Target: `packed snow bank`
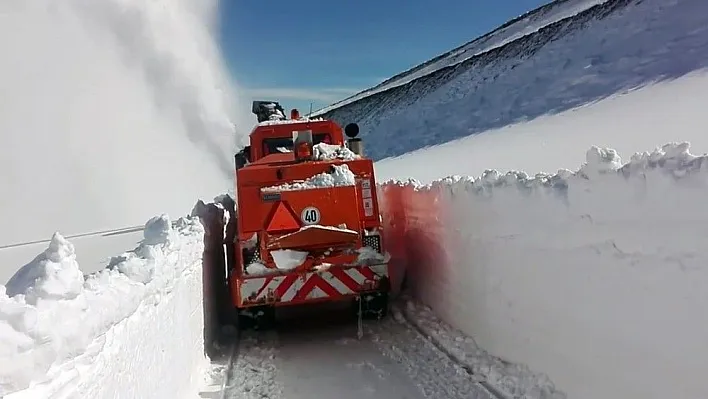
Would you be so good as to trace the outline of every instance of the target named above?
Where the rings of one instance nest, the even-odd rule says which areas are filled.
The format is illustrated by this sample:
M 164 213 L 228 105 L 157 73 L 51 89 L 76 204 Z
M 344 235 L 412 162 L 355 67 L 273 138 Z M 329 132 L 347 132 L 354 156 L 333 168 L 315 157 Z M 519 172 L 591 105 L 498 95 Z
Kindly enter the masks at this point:
M 544 171 L 551 173 L 561 168 L 576 164 L 590 146 L 595 145 L 613 148 L 623 154 L 632 153 L 638 149 L 649 148 L 677 139 L 690 141 L 692 150 L 698 153 L 708 151 L 708 136 L 703 133 L 703 127 L 708 125 L 708 115 L 703 106 L 708 100 L 708 68 L 672 81 L 662 82 L 623 94 L 610 97 L 598 102 L 557 114 L 547 115 L 528 121 L 485 132 L 376 162 L 375 167 L 378 180 L 414 178 L 426 184 L 454 174 L 478 176 L 487 169 Z M 682 101 L 666 101 L 679 97 Z
M 478 178 L 451 177 L 423 187 L 415 182 L 389 182 L 381 186 L 389 243 L 399 243 L 392 250 L 393 261 L 409 265 L 408 284 L 417 297 L 451 325 L 465 332 L 489 353 L 547 375 L 554 384 L 570 398 L 579 399 L 603 396 L 622 398 L 708 397 L 702 371 L 708 368 L 708 348 L 703 344 L 708 333 L 708 322 L 702 317 L 708 304 L 708 257 L 704 199 L 708 193 L 708 156 L 691 156 L 688 143 L 669 144 L 651 153 L 636 154 L 624 165 L 615 151 L 593 147 L 587 152 L 587 162 L 576 172 L 561 170 L 556 174 L 531 176 L 517 171 L 501 174 L 491 169 Z
M 5 286 L 0 286 L 0 396 L 12 398 L 77 397 L 182 397 L 196 394 L 199 384 L 199 368 L 205 366 L 203 326 L 201 261 L 204 229 L 196 219 L 180 219 L 172 223 L 165 214 L 149 220 L 145 226 L 143 242 L 134 250 L 114 258 L 105 270 L 85 276 L 80 271 L 73 245 L 58 233 L 54 235 L 48 248 L 16 273 Z

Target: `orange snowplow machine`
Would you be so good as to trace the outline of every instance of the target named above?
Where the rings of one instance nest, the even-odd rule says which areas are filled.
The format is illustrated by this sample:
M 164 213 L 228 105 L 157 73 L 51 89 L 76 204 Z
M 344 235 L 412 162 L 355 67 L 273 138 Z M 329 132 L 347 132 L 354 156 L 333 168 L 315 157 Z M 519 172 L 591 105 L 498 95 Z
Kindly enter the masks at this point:
M 277 102 L 255 101 L 252 112 L 258 116 L 258 124 L 250 134 L 250 144 L 235 156 L 236 172 L 236 202 L 222 198 L 220 208 L 229 217 L 200 215 L 207 226 L 205 266 L 218 269 L 221 260 L 218 245 L 225 245 L 225 291 L 218 295 L 222 287 L 214 286 L 214 294 L 229 301 L 232 307 L 240 316 L 247 315 L 262 322 L 273 321 L 275 307 L 331 301 L 352 301 L 353 308 L 362 316 L 381 318 L 387 311 L 390 280 L 387 255 L 384 249 L 381 219 L 372 160 L 363 157 L 361 140 L 356 137 L 360 128 L 352 122 L 343 129 L 350 139 L 345 141 L 342 129 L 333 121 L 300 118 L 295 109 L 288 120 Z

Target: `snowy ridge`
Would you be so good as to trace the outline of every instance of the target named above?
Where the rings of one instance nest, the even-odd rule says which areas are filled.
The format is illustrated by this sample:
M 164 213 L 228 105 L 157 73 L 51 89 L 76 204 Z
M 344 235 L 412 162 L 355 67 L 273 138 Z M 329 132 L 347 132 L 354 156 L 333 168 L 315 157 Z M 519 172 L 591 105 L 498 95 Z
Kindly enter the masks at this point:
M 607 0 L 555 0 L 509 21 L 496 29 L 478 38 L 402 73 L 396 75 L 371 88 L 328 106 L 314 112 L 313 115 L 321 115 L 364 98 L 405 84 L 446 67 L 450 67 L 476 56 L 500 47 L 535 32 L 548 25 L 575 15 Z
M 700 250 L 708 245 L 708 237 L 704 233 L 704 199 L 708 192 L 708 155 L 691 155 L 689 143 L 670 143 L 652 151 L 634 154 L 625 164 L 614 150 L 595 147 L 588 149 L 585 163 L 578 170 L 531 176 L 518 170 L 506 173 L 490 170 L 478 178 L 454 176 L 425 185 L 412 181 L 389 181 L 380 187 L 389 237 L 406 246 L 395 251 L 393 261 L 405 264 L 412 293 L 444 321 L 473 339 L 489 354 L 548 376 L 550 381 L 538 386 L 554 387 L 569 398 L 595 398 L 603 391 L 603 396 L 627 398 L 707 397 L 708 390 L 699 371 L 708 367 L 708 351 L 702 343 L 708 331 L 706 319 L 698 317 L 708 305 L 708 295 L 704 288 L 708 282 L 708 257 Z M 497 381 L 505 390 L 517 385 L 503 385 L 514 373 Z M 539 390 L 527 397 L 540 398 L 552 397 Z
M 393 179 L 383 182 L 383 185 L 396 185 L 402 187 L 411 185 L 417 190 L 428 190 L 444 187 L 453 191 L 450 187 L 464 187 L 465 190 L 483 195 L 491 194 L 495 188 L 514 187 L 525 191 L 536 188 L 551 188 L 566 191 L 573 180 L 580 181 L 593 180 L 604 175 L 618 175 L 627 178 L 640 176 L 644 177 L 647 172 L 655 170 L 672 177 L 679 179 L 700 171 L 708 171 L 708 155 L 698 156 L 690 153 L 690 142 L 664 144 L 661 148 L 656 148 L 651 152 L 633 153 L 629 162 L 623 164 L 620 155 L 613 149 L 594 146 L 586 152 L 586 161 L 576 172 L 566 169 L 560 169 L 556 174 L 538 173 L 532 176 L 522 171 L 509 171 L 503 174 L 496 170 L 490 169 L 477 178 L 470 176 L 452 176 L 423 185 L 413 178 L 404 181 Z
M 357 122 L 361 129 L 360 137 L 367 143 L 368 155 L 377 160 L 397 156 L 464 137 L 558 113 L 601 100 L 607 97 L 658 82 L 674 79 L 708 67 L 708 59 L 702 55 L 708 50 L 706 2 L 699 0 L 687 0 L 672 2 L 660 0 L 609 0 L 563 20 L 550 24 L 535 32 L 451 67 L 443 68 L 408 83 L 333 109 L 319 116 L 341 123 Z
M 17 272 L 6 286 L 0 286 L 0 396 L 11 398 L 30 398 L 66 396 L 99 398 L 120 396 L 131 397 L 184 397 L 197 392 L 200 375 L 199 370 L 207 364 L 204 356 L 201 263 L 204 229 L 197 220 L 181 218 L 172 223 L 166 214 L 149 220 L 145 226 L 143 242 L 134 250 L 113 258 L 109 266 L 104 270 L 85 276 L 79 270 L 73 245 L 56 232 L 47 250 Z

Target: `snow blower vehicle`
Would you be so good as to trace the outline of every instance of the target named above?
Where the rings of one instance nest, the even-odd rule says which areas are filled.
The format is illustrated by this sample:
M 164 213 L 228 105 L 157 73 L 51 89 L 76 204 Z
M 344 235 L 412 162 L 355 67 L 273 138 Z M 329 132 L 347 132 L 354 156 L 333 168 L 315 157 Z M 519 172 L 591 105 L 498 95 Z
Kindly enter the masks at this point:
M 358 125 L 352 122 L 345 127 L 346 141 L 340 126 L 333 121 L 300 117 L 299 112 L 293 108 L 289 119 L 277 101 L 254 101 L 252 110 L 259 122 L 250 134 L 250 144 L 235 155 L 235 198 L 223 195 L 210 204 L 199 202 L 195 210 L 205 227 L 204 269 L 211 282 L 204 295 L 206 301 L 214 301 L 220 324 L 243 328 L 247 324 L 256 329 L 273 327 L 276 308 L 336 301 L 350 301 L 352 314 L 364 319 L 380 319 L 387 314 L 390 282 L 387 254 L 384 247 L 373 161 L 364 156 Z

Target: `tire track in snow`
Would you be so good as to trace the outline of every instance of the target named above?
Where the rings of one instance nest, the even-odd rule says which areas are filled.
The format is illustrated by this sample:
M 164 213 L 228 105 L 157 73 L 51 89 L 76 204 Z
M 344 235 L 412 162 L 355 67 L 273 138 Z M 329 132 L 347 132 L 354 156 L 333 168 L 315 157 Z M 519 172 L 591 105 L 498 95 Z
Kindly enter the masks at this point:
M 277 351 L 276 347 L 278 339 L 276 331 L 268 331 L 260 333 L 248 331 L 240 333 L 234 346 L 233 354 L 230 360 L 221 396 L 222 399 L 278 399 L 282 398 L 282 386 L 278 384 L 276 366 L 272 361 Z
M 465 365 L 458 362 L 439 346 L 436 341 L 424 334 L 398 312 L 392 312 L 391 318 L 387 324 L 379 326 L 379 330 L 375 338 L 383 353 L 392 358 L 397 360 L 418 385 L 428 399 L 438 398 L 493 399 L 508 399 L 502 396 L 498 396 L 479 383 L 479 378 L 468 370 Z
M 476 383 L 479 387 L 477 396 L 472 396 L 475 398 L 502 399 L 509 399 L 506 395 L 485 380 L 479 380 L 479 376 L 475 374 L 471 367 L 465 364 L 459 359 L 451 353 L 440 343 L 434 338 L 429 336 L 415 321 L 411 319 L 407 312 L 395 308 L 396 315 L 399 319 L 403 319 L 410 328 L 416 331 L 419 336 L 435 347 L 438 351 L 446 356 L 450 361 L 452 363 L 459 367 L 473 379 L 477 381 Z
M 222 382 L 221 382 L 219 399 L 227 399 L 227 390 L 229 379 L 229 377 L 232 373 L 235 360 L 238 356 L 238 352 L 240 347 L 239 340 L 240 342 L 240 333 L 235 336 L 235 341 L 232 345 L 228 350 L 227 365 L 224 373 Z
M 310 399 L 314 397 L 334 397 L 342 399 L 379 398 L 436 399 L 502 399 L 480 385 L 477 377 L 468 373 L 464 366 L 456 362 L 406 320 L 393 315 L 379 322 L 364 322 L 364 338 L 357 340 L 357 322 L 341 311 L 332 317 L 328 314 L 318 314 L 315 319 L 294 319 L 282 322 L 275 330 L 261 333 L 249 331 L 242 334 L 238 350 L 229 366 L 227 380 L 221 397 L 231 399 L 267 398 L 274 399 Z

